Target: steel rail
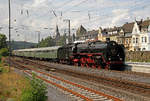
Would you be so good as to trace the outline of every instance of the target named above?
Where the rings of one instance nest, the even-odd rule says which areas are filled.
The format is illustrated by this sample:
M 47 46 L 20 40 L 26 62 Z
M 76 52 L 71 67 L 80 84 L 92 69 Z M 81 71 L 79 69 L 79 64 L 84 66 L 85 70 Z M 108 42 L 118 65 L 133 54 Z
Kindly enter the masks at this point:
M 94 90 L 90 88 L 85 87 L 81 85 L 68 81 L 57 77 L 44 72 L 38 70 L 32 67 L 29 67 L 24 65 L 20 63 L 18 63 L 14 61 L 12 62 L 24 68 L 29 69 L 42 74 L 50 77 L 61 81 L 72 85 L 82 89 L 86 90 L 90 92 L 92 92 L 99 95 L 100 96 L 101 96 L 105 97 L 114 101 L 123 101 L 121 99 L 108 95 L 98 91 Z M 80 95 L 76 92 L 71 93 L 82 98 L 86 100 L 87 101 L 94 101 L 92 99 L 85 97 L 82 96 L 84 95 Z M 45 79 L 38 76 L 36 76 L 46 82 L 56 85 L 54 84 L 56 83 L 52 83 L 51 81 Z M 57 84 L 57 88 L 58 87 L 63 89 L 65 87 L 62 87 Z M 65 89 L 65 91 L 72 92 L 69 90 Z M 27 71 L 26 71 L 26 72 L 30 73 Z

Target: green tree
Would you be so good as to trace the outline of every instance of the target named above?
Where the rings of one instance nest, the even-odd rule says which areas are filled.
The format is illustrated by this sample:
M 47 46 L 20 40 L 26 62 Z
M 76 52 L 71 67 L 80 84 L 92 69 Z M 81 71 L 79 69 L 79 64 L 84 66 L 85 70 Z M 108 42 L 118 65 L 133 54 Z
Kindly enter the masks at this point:
M 46 96 L 47 94 L 47 88 L 43 81 L 39 79 L 36 78 L 34 74 L 33 77 L 30 83 L 31 85 L 31 87 L 29 88 L 24 89 L 21 97 L 21 101 L 47 101 L 48 97 Z
M 55 44 L 55 43 L 54 39 L 50 36 L 49 36 L 46 38 L 41 40 L 41 42 L 37 45 L 40 47 L 45 47 L 54 46 Z
M 4 34 L 0 34 L 0 49 L 3 48 L 7 48 L 7 44 L 6 40 L 7 38 Z
M 9 53 L 7 48 L 3 48 L 1 49 L 0 50 L 0 56 L 8 56 L 8 52 Z
M 66 35 L 60 36 L 60 39 L 57 41 L 56 46 L 62 46 L 66 44 Z

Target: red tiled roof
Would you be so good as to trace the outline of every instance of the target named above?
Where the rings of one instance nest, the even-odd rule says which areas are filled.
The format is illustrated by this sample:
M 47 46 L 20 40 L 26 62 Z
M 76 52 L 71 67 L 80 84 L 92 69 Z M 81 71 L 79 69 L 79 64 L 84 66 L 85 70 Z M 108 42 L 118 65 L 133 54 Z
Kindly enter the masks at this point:
M 148 27 L 150 24 L 150 20 L 146 20 L 144 21 L 139 25 L 142 27 Z
M 134 27 L 134 22 L 130 22 L 132 23 L 127 23 L 122 26 L 123 31 L 126 33 L 132 33 L 133 25 Z

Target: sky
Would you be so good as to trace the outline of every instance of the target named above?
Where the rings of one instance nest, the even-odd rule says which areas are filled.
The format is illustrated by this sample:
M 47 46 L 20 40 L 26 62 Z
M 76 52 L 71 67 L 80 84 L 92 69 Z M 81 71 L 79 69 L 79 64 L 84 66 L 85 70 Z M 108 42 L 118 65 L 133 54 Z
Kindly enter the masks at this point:
M 71 33 L 75 33 L 77 28 L 81 25 L 82 25 L 88 30 L 98 29 L 100 27 L 105 28 L 117 26 L 120 26 L 127 22 L 132 22 L 136 20 L 145 19 L 147 19 L 150 15 L 149 10 L 150 12 L 150 4 L 149 0 L 11 0 L 11 27 L 12 25 L 11 34 L 11 39 L 17 41 L 39 42 L 38 41 L 38 33 L 40 33 L 40 39 L 45 38 L 48 36 L 55 36 L 56 25 L 58 25 L 61 35 L 68 32 L 68 20 L 70 20 L 71 24 Z M 8 38 L 8 0 L 0 0 L 0 33 L 4 33 Z

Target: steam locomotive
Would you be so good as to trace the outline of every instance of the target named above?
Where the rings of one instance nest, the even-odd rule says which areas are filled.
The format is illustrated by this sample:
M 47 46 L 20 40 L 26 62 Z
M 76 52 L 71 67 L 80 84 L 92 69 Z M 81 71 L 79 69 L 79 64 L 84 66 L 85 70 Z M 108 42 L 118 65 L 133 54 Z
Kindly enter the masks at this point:
M 59 62 L 64 63 L 73 64 L 78 66 L 87 67 L 98 68 L 113 69 L 117 69 L 122 68 L 123 65 L 124 67 L 125 55 L 124 49 L 123 45 L 120 45 L 118 44 L 114 41 L 108 41 L 104 42 L 98 41 L 94 41 L 96 42 L 81 43 L 71 44 L 63 46 L 58 49 L 58 56 Z
M 14 50 L 12 53 L 13 55 L 22 57 L 39 59 L 42 60 L 47 60 L 60 63 L 63 63 L 71 65 L 75 65 L 85 67 L 99 68 L 110 69 L 121 69 L 124 64 L 125 58 L 125 54 L 123 45 L 120 45 L 118 44 L 114 41 L 109 41 L 103 42 L 99 41 L 95 41 L 93 42 L 75 43 L 69 44 L 62 46 L 58 46 L 42 48 L 36 48 L 26 49 Z

